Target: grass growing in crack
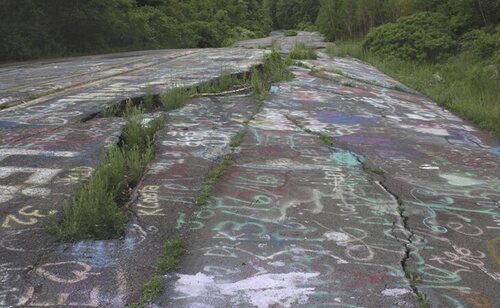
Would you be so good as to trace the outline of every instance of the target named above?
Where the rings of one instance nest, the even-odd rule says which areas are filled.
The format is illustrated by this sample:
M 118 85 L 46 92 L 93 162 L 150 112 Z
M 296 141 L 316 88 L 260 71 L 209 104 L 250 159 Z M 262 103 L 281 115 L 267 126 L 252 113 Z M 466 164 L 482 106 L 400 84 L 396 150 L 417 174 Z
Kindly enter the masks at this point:
M 122 232 L 128 218 L 119 207 L 118 203 L 127 197 L 126 193 L 128 189 L 136 185 L 145 167 L 154 157 L 153 138 L 156 132 L 163 127 L 165 120 L 161 117 L 151 120 L 147 125 L 143 125 L 142 109 L 131 107 L 123 135 L 121 146 L 114 146 L 110 148 L 102 165 L 95 171 L 86 184 L 81 185 L 75 196 L 64 204 L 63 215 L 61 222 L 54 221 L 49 224 L 49 229 L 63 241 L 75 241 L 85 239 L 109 239 L 118 237 Z
M 324 144 L 329 147 L 332 147 L 334 144 L 334 138 L 328 135 L 322 134 L 320 134 L 319 137 Z
M 284 34 L 286 37 L 290 37 L 297 36 L 298 34 L 298 32 L 296 30 L 292 29 L 287 29 L 289 30 L 284 30 Z
M 287 115 L 286 118 L 290 121 L 296 126 L 303 130 L 305 132 L 311 134 L 317 135 L 324 144 L 328 147 L 332 147 L 334 144 L 334 138 L 328 135 L 316 132 L 313 131 L 305 127 L 297 118 L 290 116 Z
M 244 130 L 240 130 L 231 140 L 230 143 L 230 147 L 234 148 L 240 146 L 245 136 L 245 132 Z
M 418 296 L 419 308 L 429 308 L 430 306 L 430 301 L 427 295 L 422 293 L 419 293 Z
M 253 67 L 250 73 L 250 83 L 252 86 L 255 94 L 256 102 L 249 119 L 245 120 L 244 124 L 248 124 L 251 119 L 259 112 L 268 93 L 273 83 L 292 79 L 293 75 L 288 69 L 278 50 L 274 48 L 271 52 L 265 55 L 262 67 L 259 69 Z M 209 172 L 205 185 L 201 189 L 195 204 L 199 206 L 204 205 L 212 194 L 214 187 L 219 179 L 223 176 L 225 172 L 232 164 L 232 155 L 225 155 L 218 166 Z M 245 131 L 240 131 L 231 139 L 230 146 L 234 148 L 240 145 L 245 135 Z
M 183 107 L 185 104 L 190 95 L 189 96 L 189 91 L 183 88 L 174 88 L 160 95 L 159 99 L 162 106 L 165 111 L 169 111 L 177 109 Z
M 141 308 L 152 301 L 160 295 L 164 287 L 164 284 L 161 275 L 177 270 L 180 262 L 180 259 L 185 251 L 184 242 L 180 236 L 177 236 L 164 242 L 162 251 L 162 255 L 156 267 L 155 275 L 142 287 L 141 296 L 138 302 L 130 304 L 128 307 L 137 308 Z
M 211 195 L 215 185 L 219 179 L 223 176 L 226 170 L 230 167 L 232 163 L 232 159 L 231 155 L 226 155 L 220 164 L 209 172 L 205 185 L 203 186 L 195 203 L 198 206 L 204 205 L 208 199 Z
M 180 258 L 184 252 L 184 244 L 182 240 L 179 236 L 177 236 L 165 242 L 163 246 L 163 251 L 162 256 L 157 266 L 156 270 L 158 274 L 162 274 L 173 271 L 178 269 Z
M 291 59 L 298 60 L 302 60 L 309 59 L 316 60 L 318 56 L 316 51 L 313 49 L 308 47 L 303 43 L 297 43 L 294 47 L 290 52 L 288 56 Z
M 247 75 L 234 75 L 227 73 L 221 73 L 221 77 L 212 82 L 201 84 L 197 89 L 197 93 L 201 94 L 202 93 L 222 93 L 222 92 L 234 90 L 245 87 L 249 85 L 249 81 Z
M 385 172 L 381 169 L 378 167 L 372 165 L 365 162 L 365 163 L 362 164 L 362 168 L 364 171 L 368 173 L 372 173 L 380 176 L 384 176 L 385 174 Z

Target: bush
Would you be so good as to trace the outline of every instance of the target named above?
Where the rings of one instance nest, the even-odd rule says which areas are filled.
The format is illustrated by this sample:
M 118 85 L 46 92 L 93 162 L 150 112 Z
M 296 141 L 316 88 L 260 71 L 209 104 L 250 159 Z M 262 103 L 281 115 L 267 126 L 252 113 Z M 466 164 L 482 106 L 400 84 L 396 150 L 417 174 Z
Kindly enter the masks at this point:
M 384 56 L 400 58 L 406 60 L 429 61 L 437 61 L 448 57 L 451 53 L 456 44 L 451 35 L 447 19 L 444 15 L 437 13 L 424 12 L 401 18 L 395 23 L 389 23 L 371 30 L 363 43 L 363 47 L 369 51 Z
M 284 35 L 288 37 L 297 36 L 298 34 L 296 30 L 290 29 L 289 30 L 285 30 L 284 33 Z
M 463 51 L 474 57 L 475 59 L 480 60 L 489 58 L 494 56 L 496 52 L 500 51 L 500 25 L 492 32 L 487 32 L 483 30 L 473 30 L 465 34 L 462 38 L 461 44 Z
M 317 59 L 317 52 L 313 49 L 308 47 L 304 44 L 303 43 L 299 43 L 294 46 L 294 47 L 290 52 L 288 56 L 291 59 L 303 60 L 304 59 L 313 59 L 313 60 Z

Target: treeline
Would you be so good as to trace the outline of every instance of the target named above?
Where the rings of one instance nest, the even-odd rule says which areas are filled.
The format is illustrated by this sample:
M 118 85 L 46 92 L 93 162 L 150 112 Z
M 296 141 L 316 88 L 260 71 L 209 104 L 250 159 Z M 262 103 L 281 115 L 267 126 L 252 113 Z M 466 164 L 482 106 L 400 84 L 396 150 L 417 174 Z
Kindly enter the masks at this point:
M 268 34 L 273 29 L 319 30 L 331 41 L 361 38 L 377 27 L 382 26 L 382 30 L 373 30 L 369 37 L 370 44 L 365 47 L 386 53 L 405 40 L 411 40 L 407 32 L 422 33 L 420 40 L 442 47 L 445 53 L 455 50 L 458 45 L 471 47 L 470 42 L 482 41 L 487 46 L 477 53 L 490 53 L 487 49 L 493 49 L 500 29 L 495 30 L 500 18 L 500 0 L 182 0 L 0 0 L 0 60 L 13 60 L 62 55 L 80 54 L 139 49 L 201 47 L 215 47 L 226 46 L 237 40 L 260 37 Z M 404 56 L 429 58 L 420 52 L 408 51 Z M 379 42 L 390 37 L 391 42 Z
M 0 0 L 0 60 L 18 60 L 51 56 L 92 53 L 140 49 L 199 47 L 215 47 L 227 45 L 239 39 L 252 38 L 266 35 L 271 29 L 271 22 L 265 0 L 88 0 Z

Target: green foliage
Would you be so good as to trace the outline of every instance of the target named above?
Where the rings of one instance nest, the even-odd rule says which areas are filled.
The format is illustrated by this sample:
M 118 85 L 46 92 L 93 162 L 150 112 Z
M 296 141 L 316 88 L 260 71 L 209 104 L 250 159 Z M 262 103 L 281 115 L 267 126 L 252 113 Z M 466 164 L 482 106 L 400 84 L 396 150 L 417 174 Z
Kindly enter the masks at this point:
M 244 132 L 243 130 L 239 132 L 231 139 L 230 146 L 234 148 L 240 146 L 245 136 L 245 130 Z
M 465 34 L 462 38 L 462 50 L 470 55 L 477 60 L 479 60 L 493 57 L 496 53 L 500 55 L 500 25 L 496 27 L 495 31 L 488 32 L 484 30 L 475 29 Z
M 430 61 L 434 61 L 443 59 L 450 55 L 456 44 L 452 36 L 445 16 L 438 13 L 422 12 L 406 17 L 402 17 L 395 23 L 389 23 L 371 30 L 368 34 L 362 46 L 371 52 L 386 56 L 400 58 L 405 60 Z
M 289 30 L 285 30 L 284 33 L 285 36 L 290 37 L 297 36 L 298 34 L 298 32 L 297 31 L 292 29 L 287 29 Z
M 164 287 L 164 283 L 161 277 L 161 275 L 177 270 L 180 262 L 180 259 L 185 252 L 184 243 L 180 236 L 175 236 L 175 237 L 164 242 L 162 251 L 162 255 L 156 267 L 156 274 L 142 287 L 141 297 L 138 302 L 130 304 L 127 307 L 140 308 L 144 307 L 160 295 Z
M 168 111 L 174 110 L 182 107 L 186 104 L 185 103 L 189 97 L 189 94 L 187 90 L 183 88 L 174 88 L 160 95 L 160 102 L 165 110 Z
M 216 183 L 224 174 L 226 170 L 230 167 L 232 163 L 232 159 L 230 155 L 225 155 L 221 163 L 217 165 L 214 169 L 210 170 L 205 184 L 200 191 L 199 195 L 195 203 L 198 206 L 205 205 L 208 199 L 211 195 Z
M 178 268 L 181 256 L 184 254 L 184 244 L 182 238 L 177 236 L 165 242 L 163 246 L 162 257 L 161 257 L 156 270 L 158 274 L 163 274 L 177 270 Z
M 290 52 L 288 56 L 291 59 L 301 60 L 306 59 L 313 59 L 313 60 L 317 59 L 317 52 L 313 49 L 308 47 L 303 43 L 297 43 L 294 47 Z

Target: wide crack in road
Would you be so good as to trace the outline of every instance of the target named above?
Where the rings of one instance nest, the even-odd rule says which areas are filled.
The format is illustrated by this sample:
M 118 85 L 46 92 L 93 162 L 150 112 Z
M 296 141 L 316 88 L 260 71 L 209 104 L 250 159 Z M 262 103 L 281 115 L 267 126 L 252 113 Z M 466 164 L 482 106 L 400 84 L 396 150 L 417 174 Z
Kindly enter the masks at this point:
M 148 52 L 1 67 L 2 84 L 0 102 L 27 101 L 0 112 L 0 306 L 39 306 L 122 307 L 138 298 L 144 283 L 151 277 L 164 241 L 177 233 L 184 238 L 187 250 L 178 272 L 161 277 L 166 282 L 163 294 L 151 304 L 160 307 L 271 307 L 275 306 L 416 307 L 428 303 L 434 307 L 494 307 L 500 300 L 499 288 L 500 274 L 500 143 L 411 89 L 354 59 L 330 58 L 321 53 L 317 60 L 304 60 L 291 68 L 295 79 L 274 85 L 258 114 L 248 122 L 257 103 L 252 93 L 190 99 L 186 107 L 166 113 L 167 125 L 156 137 L 156 157 L 146 171 L 128 208 L 133 214 L 122 239 L 111 241 L 84 241 L 73 244 L 59 243 L 42 227 L 48 216 L 54 215 L 79 185 L 101 162 L 107 146 L 118 141 L 124 122 L 121 118 L 93 118 L 102 105 L 178 86 L 191 86 L 229 72 L 242 72 L 261 62 L 262 49 L 233 49 Z M 194 204 L 210 169 L 229 153 L 234 162 L 218 182 L 206 205 L 198 207 Z M 303 36 L 305 42 L 321 48 L 322 42 L 302 34 L 297 38 L 277 38 L 241 43 L 245 48 L 276 41 L 286 47 Z M 241 130 L 247 132 L 242 144 L 231 148 L 230 140 Z

